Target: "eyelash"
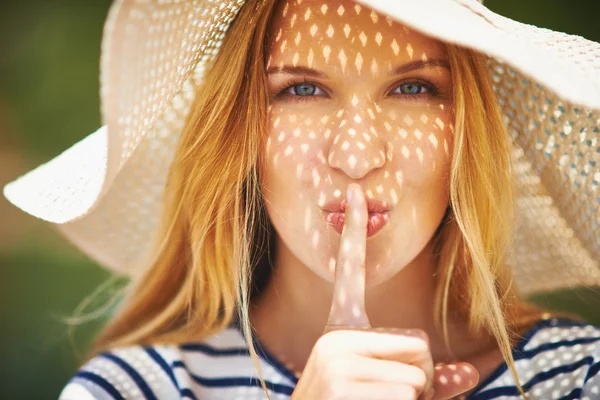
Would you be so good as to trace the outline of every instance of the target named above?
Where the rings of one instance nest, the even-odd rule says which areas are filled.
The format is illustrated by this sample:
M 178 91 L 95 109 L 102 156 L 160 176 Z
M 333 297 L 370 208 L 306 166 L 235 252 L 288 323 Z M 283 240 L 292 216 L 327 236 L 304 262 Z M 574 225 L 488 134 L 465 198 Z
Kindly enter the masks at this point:
M 417 101 L 425 97 L 439 97 L 441 93 L 435 84 L 419 79 L 408 79 L 397 83 L 396 82 L 388 92 L 392 92 L 404 85 L 419 85 L 425 88 L 427 92 L 415 94 L 409 94 L 395 93 L 391 95 L 395 96 L 398 95 L 410 101 Z M 308 85 L 313 86 L 325 92 L 317 83 L 308 81 L 305 79 L 301 80 L 293 79 L 284 84 L 281 88 L 276 91 L 275 98 L 287 97 L 291 97 L 294 99 L 288 99 L 289 101 L 296 102 L 301 102 L 312 101 L 317 97 L 323 97 L 323 95 L 311 95 L 303 96 L 285 92 L 295 86 L 302 85 Z

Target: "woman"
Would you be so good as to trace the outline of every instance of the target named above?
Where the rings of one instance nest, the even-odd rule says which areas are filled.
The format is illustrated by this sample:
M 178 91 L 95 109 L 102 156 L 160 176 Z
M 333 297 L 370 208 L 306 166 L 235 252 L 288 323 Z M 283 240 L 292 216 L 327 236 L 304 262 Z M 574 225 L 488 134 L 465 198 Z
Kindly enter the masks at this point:
M 548 119 L 561 119 L 549 106 L 573 113 L 570 127 L 597 142 L 595 114 L 568 103 L 600 106 L 600 95 L 592 85 L 548 84 L 560 97 L 478 51 L 454 45 L 477 31 L 447 30 L 437 16 L 463 16 L 482 36 L 472 41 L 498 39 L 497 48 L 487 47 L 527 70 L 530 62 L 509 58 L 523 49 L 508 49 L 512 39 L 500 39 L 494 29 L 508 31 L 506 22 L 474 1 L 359 2 L 247 0 L 193 5 L 182 3 L 145 5 L 127 1 L 117 3 L 107 23 L 103 67 L 105 112 L 109 134 L 107 162 L 96 162 L 91 149 L 106 146 L 107 132 L 101 129 L 76 151 L 87 159 L 74 170 L 64 167 L 76 160 L 75 150 L 63 153 L 61 170 L 77 175 L 51 185 L 55 188 L 77 181 L 89 198 L 41 211 L 20 203 L 26 211 L 62 225 L 68 236 L 103 264 L 132 274 L 132 285 L 119 310 L 99 338 L 91 358 L 64 388 L 61 399 L 252 399 L 447 399 L 462 395 L 474 399 L 513 398 L 600 398 L 600 329 L 571 319 L 559 319 L 518 299 L 517 287 L 538 290 L 559 284 L 522 271 L 535 268 L 522 262 L 532 253 L 544 267 L 554 242 L 535 250 L 544 234 L 526 224 L 517 230 L 521 243 L 511 247 L 513 198 L 518 198 L 517 211 L 539 221 L 555 208 L 532 209 L 528 199 L 551 195 L 532 191 L 535 184 L 557 182 L 562 176 L 542 167 L 543 157 L 537 156 L 538 176 L 532 173 L 530 161 Z M 592 257 L 598 249 L 598 237 L 562 245 L 560 260 L 570 260 L 572 275 L 600 282 Z M 554 220 L 554 241 L 571 217 Z M 19 186 L 24 180 L 5 190 L 15 204 Z M 599 157 L 589 150 L 584 158 L 592 162 Z M 514 276 L 507 255 L 515 254 Z M 518 177 L 519 192 L 513 193 L 514 178 Z M 583 229 L 592 231 L 595 215 Z M 160 213 L 160 229 L 152 228 Z M 518 147 L 513 155 L 510 135 Z M 540 287 L 527 280 L 536 276 Z

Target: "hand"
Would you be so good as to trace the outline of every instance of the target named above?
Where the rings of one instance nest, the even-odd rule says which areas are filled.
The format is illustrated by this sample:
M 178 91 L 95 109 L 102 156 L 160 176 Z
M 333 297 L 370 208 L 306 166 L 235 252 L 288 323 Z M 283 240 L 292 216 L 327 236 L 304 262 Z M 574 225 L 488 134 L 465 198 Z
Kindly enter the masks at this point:
M 335 272 L 333 298 L 325 334 L 317 342 L 312 351 L 291 399 L 296 400 L 342 399 L 346 400 L 437 399 L 448 399 L 472 389 L 478 383 L 478 374 L 474 367 L 467 363 L 456 363 L 434 367 L 427 336 L 424 332 L 419 330 L 379 329 L 371 328 L 364 306 L 366 241 L 368 214 L 364 193 L 358 184 L 348 185 L 344 227 Z

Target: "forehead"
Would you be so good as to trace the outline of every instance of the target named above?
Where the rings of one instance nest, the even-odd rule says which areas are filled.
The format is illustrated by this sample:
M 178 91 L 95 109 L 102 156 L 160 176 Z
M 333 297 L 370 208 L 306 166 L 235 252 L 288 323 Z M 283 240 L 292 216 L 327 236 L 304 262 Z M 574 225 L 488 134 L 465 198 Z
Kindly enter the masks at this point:
M 370 63 L 374 60 L 387 63 L 389 68 L 394 62 L 445 58 L 445 47 L 442 42 L 426 36 L 363 5 L 347 0 L 280 0 L 270 23 L 269 34 L 269 53 L 270 63 L 276 66 L 289 62 L 296 64 L 309 64 L 340 66 L 345 70 L 344 64 L 353 64 L 358 71 L 364 70 L 355 65 Z

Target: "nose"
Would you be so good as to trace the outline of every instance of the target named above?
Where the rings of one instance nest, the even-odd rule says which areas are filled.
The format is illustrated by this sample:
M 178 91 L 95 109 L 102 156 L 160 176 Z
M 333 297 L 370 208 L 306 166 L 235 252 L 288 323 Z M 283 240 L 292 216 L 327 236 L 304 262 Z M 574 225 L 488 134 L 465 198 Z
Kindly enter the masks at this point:
M 385 148 L 381 136 L 375 126 L 375 120 L 373 111 L 367 112 L 352 107 L 350 112 L 341 109 L 332 121 L 332 141 L 328 156 L 328 162 L 331 167 L 341 170 L 352 179 L 359 179 L 365 176 L 372 170 L 380 168 L 385 164 L 386 158 Z

